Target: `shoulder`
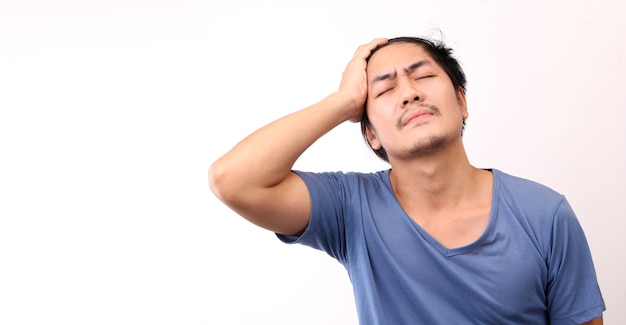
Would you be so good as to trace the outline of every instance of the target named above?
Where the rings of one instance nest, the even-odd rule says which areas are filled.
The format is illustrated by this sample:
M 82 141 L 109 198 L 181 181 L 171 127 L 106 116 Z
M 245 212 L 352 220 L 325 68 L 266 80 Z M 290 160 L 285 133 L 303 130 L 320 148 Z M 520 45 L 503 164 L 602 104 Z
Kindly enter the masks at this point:
M 306 185 L 313 205 L 318 205 L 322 204 L 328 206 L 343 207 L 347 205 L 353 206 L 357 206 L 364 202 L 379 202 L 376 204 L 382 204 L 389 199 L 389 193 L 392 193 L 387 171 L 379 171 L 370 173 L 350 172 L 311 172 L 293 171 L 300 176 Z
M 293 171 L 303 179 L 307 186 L 328 186 L 332 184 L 347 188 L 361 187 L 384 186 L 388 185 L 388 170 L 367 173 L 359 172 L 344 172 L 340 171 L 328 172 L 310 172 L 295 170 Z
M 499 213 L 511 214 L 522 223 L 527 223 L 533 228 L 538 231 L 548 231 L 553 225 L 558 215 L 565 211 L 569 211 L 569 205 L 564 195 L 543 184 L 524 178 L 510 175 L 498 170 L 493 170 L 494 178 L 494 197 L 498 202 L 498 209 Z
M 545 185 L 529 179 L 511 175 L 496 169 L 493 169 L 494 179 L 494 189 L 499 196 L 524 203 L 532 203 L 532 205 L 543 204 L 559 204 L 564 200 L 564 196 L 560 193 Z
M 552 251 L 556 233 L 563 229 L 569 228 L 568 224 L 576 223 L 576 217 L 565 197 L 561 194 L 547 186 L 531 180 L 507 174 L 498 170 L 493 170 L 494 176 L 494 199 L 497 200 L 496 207 L 498 218 L 509 225 L 514 225 L 512 229 L 522 230 L 526 237 L 535 247 L 543 258 L 547 261 Z
M 517 176 L 512 175 L 497 169 L 493 169 L 494 178 L 509 189 L 513 190 L 534 192 L 538 192 L 542 194 L 546 194 L 550 195 L 561 196 L 561 194 L 547 186 L 538 182 L 525 178 Z

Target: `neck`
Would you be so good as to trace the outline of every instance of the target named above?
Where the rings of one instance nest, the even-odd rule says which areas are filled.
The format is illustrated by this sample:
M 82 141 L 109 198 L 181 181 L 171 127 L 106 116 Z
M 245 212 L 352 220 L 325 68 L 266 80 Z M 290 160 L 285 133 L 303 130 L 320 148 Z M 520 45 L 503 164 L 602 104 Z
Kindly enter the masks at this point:
M 486 176 L 488 172 L 473 167 L 469 162 L 462 145 L 457 146 L 448 146 L 437 151 L 413 157 L 409 159 L 392 161 L 392 170 L 390 174 L 390 180 L 396 196 L 403 206 L 410 207 L 421 210 L 436 211 L 453 208 L 464 204 L 474 198 L 475 193 L 485 185 Z

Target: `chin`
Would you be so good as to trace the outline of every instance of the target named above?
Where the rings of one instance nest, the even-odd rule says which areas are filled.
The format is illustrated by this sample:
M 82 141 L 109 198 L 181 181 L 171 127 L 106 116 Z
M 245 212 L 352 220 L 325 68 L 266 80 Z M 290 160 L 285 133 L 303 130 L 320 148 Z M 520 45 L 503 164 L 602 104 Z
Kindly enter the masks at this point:
M 427 140 L 416 144 L 411 148 L 409 152 L 413 155 L 418 154 L 435 151 L 443 147 L 447 142 L 447 138 L 442 136 L 432 136 Z

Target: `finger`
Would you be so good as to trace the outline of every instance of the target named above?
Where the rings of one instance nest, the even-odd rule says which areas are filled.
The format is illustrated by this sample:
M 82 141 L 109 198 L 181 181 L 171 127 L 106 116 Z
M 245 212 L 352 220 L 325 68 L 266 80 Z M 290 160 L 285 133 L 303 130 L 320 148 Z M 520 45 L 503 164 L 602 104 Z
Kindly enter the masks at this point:
M 370 55 L 371 51 L 375 49 L 377 47 L 387 42 L 389 40 L 386 38 L 376 38 L 369 42 L 369 43 L 359 46 L 357 50 L 354 55 L 355 58 L 366 58 Z
M 382 44 L 386 43 L 389 40 L 386 38 L 376 38 L 371 41 L 365 44 L 363 44 L 358 47 L 356 52 L 362 51 L 365 50 L 371 50 Z
M 367 45 L 372 45 L 372 48 L 374 48 L 387 42 L 388 40 L 388 38 L 377 38 L 373 40 Z

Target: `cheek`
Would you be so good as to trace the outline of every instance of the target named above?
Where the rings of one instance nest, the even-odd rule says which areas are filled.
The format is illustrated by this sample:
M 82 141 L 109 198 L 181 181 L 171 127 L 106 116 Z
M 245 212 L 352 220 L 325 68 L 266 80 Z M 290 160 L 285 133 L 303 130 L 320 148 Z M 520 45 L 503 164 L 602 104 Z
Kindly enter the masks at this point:
M 393 117 L 388 111 L 375 107 L 371 107 L 373 108 L 368 109 L 368 116 L 370 125 L 376 130 L 375 135 L 380 138 L 381 129 L 383 131 L 389 127 L 393 123 L 395 126 L 395 120 L 394 122 Z
M 367 112 L 370 119 L 379 120 L 386 120 L 393 117 L 394 112 L 394 108 L 393 101 L 391 96 L 386 96 L 390 98 L 380 98 L 373 100 L 367 102 Z
M 382 108 L 378 107 L 368 107 L 368 114 L 369 122 L 373 131 L 370 131 L 372 137 L 370 142 L 373 146 L 377 144 L 384 146 L 383 144 L 386 143 L 386 139 L 391 135 L 388 133 L 395 129 L 396 120 L 390 110 L 386 110 Z

